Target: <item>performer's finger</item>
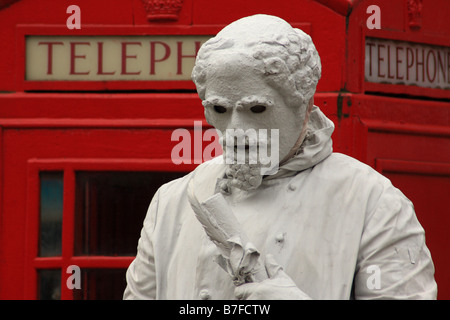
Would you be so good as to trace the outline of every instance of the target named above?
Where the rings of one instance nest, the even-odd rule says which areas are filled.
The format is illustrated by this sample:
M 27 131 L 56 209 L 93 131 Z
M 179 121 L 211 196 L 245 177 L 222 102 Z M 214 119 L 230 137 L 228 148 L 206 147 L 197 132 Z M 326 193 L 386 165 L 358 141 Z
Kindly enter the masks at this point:
M 271 278 L 278 277 L 281 272 L 282 272 L 283 268 L 279 265 L 275 259 L 272 254 L 267 254 L 265 258 L 265 266 L 267 273 L 270 279 Z
M 247 284 L 243 284 L 236 287 L 234 292 L 235 296 L 238 300 L 247 300 L 253 291 L 253 287 L 257 285 L 256 283 L 245 283 Z

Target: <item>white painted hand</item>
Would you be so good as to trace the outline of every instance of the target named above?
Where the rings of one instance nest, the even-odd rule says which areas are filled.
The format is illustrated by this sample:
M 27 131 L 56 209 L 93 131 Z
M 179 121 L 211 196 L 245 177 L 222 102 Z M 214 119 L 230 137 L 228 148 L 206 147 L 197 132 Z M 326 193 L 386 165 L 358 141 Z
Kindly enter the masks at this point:
M 296 286 L 294 282 L 283 270 L 281 266 L 277 263 L 272 255 L 268 254 L 265 259 L 265 267 L 269 278 L 260 282 L 256 282 L 243 284 L 235 288 L 235 295 L 237 299 L 242 300 L 310 300 L 311 298 Z

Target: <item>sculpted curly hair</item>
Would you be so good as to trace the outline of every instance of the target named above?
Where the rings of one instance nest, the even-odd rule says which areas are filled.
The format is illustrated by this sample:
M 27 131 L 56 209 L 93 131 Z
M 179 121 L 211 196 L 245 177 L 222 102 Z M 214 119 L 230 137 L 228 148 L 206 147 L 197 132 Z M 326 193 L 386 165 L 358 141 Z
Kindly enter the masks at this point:
M 213 38 L 208 40 L 201 48 L 198 53 L 192 75 L 192 79 L 196 85 L 200 99 L 205 100 L 206 83 L 208 70 L 216 64 L 215 54 L 227 51 L 223 50 L 231 49 L 240 54 L 244 54 L 253 58 L 255 62 L 255 70 L 263 76 L 267 83 L 282 93 L 287 104 L 292 107 L 303 105 L 313 97 L 318 82 L 321 76 L 321 65 L 320 58 L 310 36 L 298 29 L 292 27 L 285 21 L 277 17 L 266 15 L 254 15 L 236 21 L 227 26 Z

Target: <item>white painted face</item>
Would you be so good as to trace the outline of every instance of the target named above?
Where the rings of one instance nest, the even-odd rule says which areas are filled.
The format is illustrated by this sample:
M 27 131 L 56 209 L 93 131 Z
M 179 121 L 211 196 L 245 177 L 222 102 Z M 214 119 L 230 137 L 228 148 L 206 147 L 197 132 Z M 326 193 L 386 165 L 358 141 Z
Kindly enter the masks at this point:
M 266 129 L 269 141 L 271 129 L 279 129 L 279 143 L 278 158 L 280 162 L 289 152 L 295 144 L 301 134 L 305 113 L 305 108 L 299 105 L 294 107 L 286 105 L 285 101 L 278 91 L 266 83 L 263 72 L 263 67 L 256 60 L 244 55 L 230 54 L 232 55 L 219 54 L 213 58 L 215 64 L 209 67 L 206 80 L 206 87 L 204 104 L 206 120 L 224 135 L 227 129 L 241 129 L 245 131 L 249 129 Z

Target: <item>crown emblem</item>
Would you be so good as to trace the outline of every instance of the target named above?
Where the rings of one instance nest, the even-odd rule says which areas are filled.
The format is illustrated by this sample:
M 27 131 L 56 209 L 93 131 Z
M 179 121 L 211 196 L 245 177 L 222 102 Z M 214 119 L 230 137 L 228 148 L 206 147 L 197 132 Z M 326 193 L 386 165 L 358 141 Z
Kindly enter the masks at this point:
M 183 0 L 143 0 L 144 7 L 147 13 L 147 20 L 151 21 L 178 20 L 180 10 L 182 9 L 183 4 Z
M 421 28 L 422 20 L 422 9 L 423 5 L 422 0 L 408 0 L 407 5 L 408 12 L 409 26 L 412 29 L 419 29 Z

